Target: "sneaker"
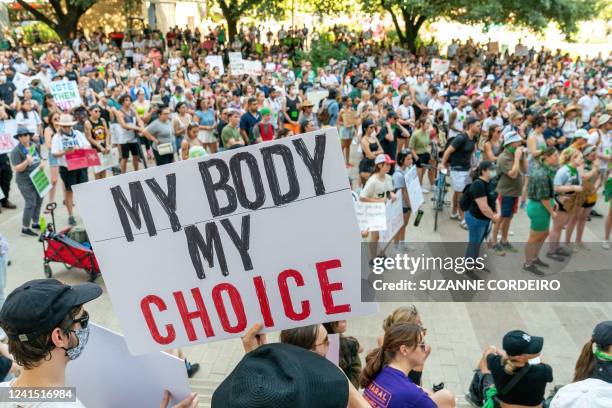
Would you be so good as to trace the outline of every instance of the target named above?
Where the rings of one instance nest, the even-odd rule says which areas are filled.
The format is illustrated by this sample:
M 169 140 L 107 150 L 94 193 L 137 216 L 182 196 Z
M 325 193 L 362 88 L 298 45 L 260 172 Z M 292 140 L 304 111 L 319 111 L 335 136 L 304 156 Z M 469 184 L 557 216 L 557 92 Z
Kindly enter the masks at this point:
M 577 243 L 575 247 L 576 250 L 590 251 L 590 248 L 585 245 L 584 243 L 580 242 L 581 243 Z
M 464 230 L 468 230 L 468 228 L 467 224 L 465 220 L 462 220 L 460 223 L 460 227 L 464 229 Z
M 527 263 L 523 264 L 523 270 L 535 274 L 533 275 L 541 276 L 545 276 L 545 273 L 538 269 L 535 264 L 525 264 Z
M 550 265 L 546 263 L 539 259 L 539 257 L 533 261 L 533 264 L 538 266 L 545 267 L 549 267 Z
M 6 200 L 2 203 L 2 207 L 4 208 L 11 209 L 15 209 L 18 207 L 15 204 L 8 200 Z
M 76 220 L 74 216 L 69 216 L 68 221 L 68 222 L 70 226 L 74 226 L 78 224 L 77 223 Z
M 559 246 L 555 252 L 556 254 L 567 257 L 571 256 L 572 253 L 564 248 Z
M 459 220 L 460 218 L 458 213 L 453 213 L 455 214 L 451 214 L 450 217 L 451 220 Z
M 498 243 L 493 246 L 493 250 L 494 250 L 496 255 L 501 256 L 505 256 L 505 252 L 501 244 L 499 243 Z
M 546 255 L 547 258 L 552 259 L 558 262 L 564 262 L 565 260 L 566 259 L 562 256 L 556 253 L 554 253 L 548 252 Z
M 602 248 L 608 250 L 612 247 L 611 246 L 610 241 L 605 241 L 603 242 L 602 243 Z
M 39 235 L 33 231 L 29 228 L 22 228 L 21 230 L 21 234 L 25 236 L 30 236 L 35 237 Z
M 510 242 L 506 242 L 504 243 L 500 243 L 503 249 L 509 252 L 516 253 L 518 253 L 518 251 Z
M 427 194 L 431 193 L 429 192 L 431 191 L 425 188 L 422 188 L 422 193 Z
M 39 224 L 37 223 L 33 224 L 32 224 L 31 228 L 36 230 L 40 230 L 41 229 Z
M 186 360 L 185 359 L 185 363 L 188 375 L 188 378 L 192 378 L 199 370 L 200 366 L 199 363 L 190 363 Z
M 603 215 L 595 210 L 596 209 L 592 209 L 590 213 L 590 214 L 592 217 L 601 218 L 603 217 Z

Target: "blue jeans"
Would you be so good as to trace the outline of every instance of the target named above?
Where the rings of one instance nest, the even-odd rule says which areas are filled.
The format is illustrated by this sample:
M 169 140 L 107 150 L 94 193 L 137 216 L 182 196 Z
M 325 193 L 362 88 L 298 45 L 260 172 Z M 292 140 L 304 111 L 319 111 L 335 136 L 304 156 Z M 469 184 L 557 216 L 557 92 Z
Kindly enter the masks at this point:
M 480 219 L 475 217 L 468 211 L 466 211 L 464 217 L 468 227 L 469 239 L 465 257 L 474 259 L 478 258 L 481 245 L 488 233 L 490 228 L 490 219 Z

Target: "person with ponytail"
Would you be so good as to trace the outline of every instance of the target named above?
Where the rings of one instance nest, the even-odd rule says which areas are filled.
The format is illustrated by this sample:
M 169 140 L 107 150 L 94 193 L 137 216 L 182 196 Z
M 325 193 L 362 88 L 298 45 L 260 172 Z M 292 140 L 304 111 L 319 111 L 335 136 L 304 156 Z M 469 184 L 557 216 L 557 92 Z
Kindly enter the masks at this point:
M 514 330 L 507 333 L 502 339 L 503 353 L 498 352 L 496 346 L 490 346 L 485 350 L 476 370 L 466 398 L 475 405 L 485 408 L 506 407 L 516 408 L 537 407 L 542 407 L 547 383 L 552 382 L 553 378 L 552 368 L 548 365 L 541 362 L 540 357 L 544 341 L 542 337 L 532 336 L 521 330 Z
M 577 407 L 604 408 L 612 407 L 612 321 L 605 321 L 600 323 L 595 327 L 591 339 L 585 343 L 576 364 L 573 382 L 559 389 L 551 403 L 550 408 L 573 408 Z
M 408 374 L 413 368 L 423 364 L 426 360 L 428 347 L 424 341 L 422 328 L 416 324 L 404 323 L 393 324 L 386 332 L 382 345 L 369 353 L 366 358 L 366 364 L 360 379 L 360 385 L 365 389 L 362 397 L 374 408 L 401 408 L 405 407 L 424 408 L 451 408 L 455 406 L 454 395 L 447 389 L 430 394 L 412 382 Z
M 528 184 L 528 193 L 527 214 L 530 220 L 530 231 L 529 236 L 525 250 L 525 262 L 522 269 L 539 276 L 545 275 L 538 267 L 548 267 L 549 265 L 540 260 L 538 256 L 540 250 L 549 233 L 551 218 L 555 219 L 557 216 L 557 209 L 553 199 L 554 195 L 553 178 L 555 173 L 554 168 L 557 165 L 559 157 L 556 148 L 550 146 L 537 156 L 536 163 L 530 173 Z

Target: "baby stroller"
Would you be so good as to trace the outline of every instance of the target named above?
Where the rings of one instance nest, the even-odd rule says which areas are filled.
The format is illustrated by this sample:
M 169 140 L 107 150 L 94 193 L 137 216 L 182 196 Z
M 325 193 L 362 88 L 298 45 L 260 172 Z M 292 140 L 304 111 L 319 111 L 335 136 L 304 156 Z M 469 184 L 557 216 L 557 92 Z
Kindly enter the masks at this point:
M 39 239 L 43 246 L 44 258 L 43 266 L 45 275 L 48 279 L 52 277 L 52 271 L 50 266 L 50 262 L 60 262 L 69 270 L 75 267 L 85 270 L 89 275 L 89 281 L 92 282 L 97 278 L 100 273 L 99 265 L 83 230 L 80 237 L 74 235 L 70 236 L 73 229 L 69 226 L 57 233 L 55 226 L 54 211 L 57 207 L 57 203 L 48 203 L 46 209 L 50 212 L 52 219 L 52 223 L 48 224 L 41 234 Z

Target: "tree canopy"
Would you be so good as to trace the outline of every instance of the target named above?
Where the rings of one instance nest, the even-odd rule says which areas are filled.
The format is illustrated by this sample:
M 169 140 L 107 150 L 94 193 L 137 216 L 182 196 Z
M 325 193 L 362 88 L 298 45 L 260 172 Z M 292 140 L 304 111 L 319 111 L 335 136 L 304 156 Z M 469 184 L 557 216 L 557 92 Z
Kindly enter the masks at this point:
M 64 40 L 68 39 L 72 35 L 76 34 L 78 23 L 81 16 L 95 4 L 97 0 L 48 0 L 52 10 L 52 13 L 46 13 L 35 8 L 25 0 L 16 0 L 23 8 L 31 13 L 36 19 L 45 23 L 51 28 Z
M 443 18 L 464 23 L 505 24 L 529 28 L 535 31 L 541 31 L 551 22 L 556 22 L 560 28 L 566 35 L 570 35 L 576 31 L 578 22 L 596 17 L 600 9 L 600 3 L 596 0 L 465 0 L 360 0 L 364 10 L 371 12 L 382 11 L 389 13 L 391 17 L 401 43 L 414 51 L 419 31 L 425 22 L 431 22 Z

